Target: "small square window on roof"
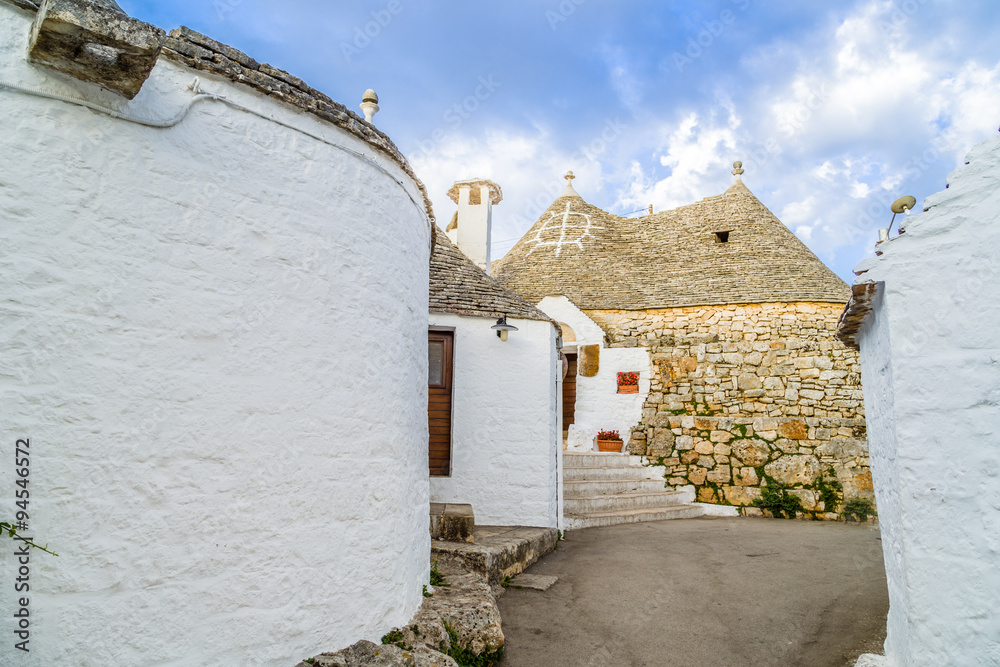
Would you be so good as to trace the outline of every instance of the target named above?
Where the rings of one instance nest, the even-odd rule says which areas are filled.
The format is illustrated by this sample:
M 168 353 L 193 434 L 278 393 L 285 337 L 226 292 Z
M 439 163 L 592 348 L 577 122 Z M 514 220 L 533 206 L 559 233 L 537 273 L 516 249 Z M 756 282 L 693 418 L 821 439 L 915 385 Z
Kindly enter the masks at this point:
M 729 240 L 730 231 L 718 231 L 714 232 L 715 240 L 718 243 L 727 243 Z

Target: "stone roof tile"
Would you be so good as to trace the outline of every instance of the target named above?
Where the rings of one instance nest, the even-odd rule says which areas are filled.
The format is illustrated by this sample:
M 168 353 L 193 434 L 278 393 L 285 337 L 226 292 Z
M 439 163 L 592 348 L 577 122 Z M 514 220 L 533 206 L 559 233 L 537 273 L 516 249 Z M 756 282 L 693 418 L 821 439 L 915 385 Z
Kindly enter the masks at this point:
M 430 294 L 429 311 L 451 313 L 466 316 L 496 318 L 506 315 L 510 318 L 548 321 L 555 323 L 548 315 L 489 276 L 469 259 L 451 242 L 443 231 L 434 225 L 434 242 L 430 263 Z

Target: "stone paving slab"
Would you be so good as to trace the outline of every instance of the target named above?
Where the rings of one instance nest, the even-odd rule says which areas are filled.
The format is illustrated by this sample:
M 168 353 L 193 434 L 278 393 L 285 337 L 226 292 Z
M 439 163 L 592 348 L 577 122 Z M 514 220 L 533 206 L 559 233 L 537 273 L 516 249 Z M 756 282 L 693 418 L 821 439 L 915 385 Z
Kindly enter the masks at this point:
M 547 590 L 558 581 L 558 577 L 554 576 L 526 574 L 522 573 L 514 578 L 510 583 L 510 587 L 543 591 Z

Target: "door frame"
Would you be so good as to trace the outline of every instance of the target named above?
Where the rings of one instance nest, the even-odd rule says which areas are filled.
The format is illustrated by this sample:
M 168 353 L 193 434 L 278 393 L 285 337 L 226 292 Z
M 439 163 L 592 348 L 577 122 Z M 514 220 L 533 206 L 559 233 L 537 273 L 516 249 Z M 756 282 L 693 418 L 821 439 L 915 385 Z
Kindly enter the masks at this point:
M 431 453 L 428 449 L 428 473 L 430 477 L 447 478 L 452 476 L 453 472 L 454 448 L 455 402 L 454 389 L 455 327 L 440 326 L 430 325 L 428 329 L 428 342 L 436 338 L 445 342 L 445 353 L 443 361 L 442 377 L 449 393 L 449 403 L 450 413 L 448 419 L 449 428 L 448 437 L 448 472 L 444 474 L 431 474 L 429 457 Z M 430 446 L 430 425 L 428 416 L 428 447 Z M 429 395 L 428 397 L 428 412 L 429 408 Z

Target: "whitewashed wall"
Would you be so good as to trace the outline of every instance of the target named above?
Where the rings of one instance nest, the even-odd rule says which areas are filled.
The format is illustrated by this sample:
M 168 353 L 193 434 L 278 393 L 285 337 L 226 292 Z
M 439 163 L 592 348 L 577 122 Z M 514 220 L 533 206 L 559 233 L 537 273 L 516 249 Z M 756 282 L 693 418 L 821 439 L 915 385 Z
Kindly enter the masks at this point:
M 969 163 L 950 175 L 949 188 L 925 200 L 926 212 L 907 221 L 906 233 L 883 246 L 884 255 L 861 264 L 859 282 L 881 283 L 881 291 L 859 336 L 873 478 L 882 531 L 890 598 L 886 657 L 897 666 L 1000 665 L 1000 616 L 995 608 L 1000 597 L 1000 306 L 995 293 L 1000 281 L 1000 137 L 976 147 L 967 158 Z
M 509 323 L 519 328 L 504 343 L 490 330 L 495 320 L 431 312 L 429 319 L 431 326 L 454 327 L 452 476 L 430 478 L 431 502 L 472 503 L 477 524 L 558 527 L 561 456 L 559 414 L 561 383 L 557 382 L 561 362 L 556 349 L 555 329 L 550 322 L 509 318 Z
M 129 110 L 169 118 L 192 95 L 185 88 L 197 74 L 207 89 L 370 156 L 404 183 L 404 187 L 365 161 L 267 121 L 213 102 L 201 103 L 173 130 L 149 129 L 60 102 L 0 90 L 0 500 L 5 520 L 13 513 L 13 449 L 16 438 L 30 438 L 30 533 L 61 555 L 31 554 L 30 658 L 13 649 L 14 559 L 9 538 L 0 543 L 0 663 L 90 665 L 287 665 L 406 623 L 422 601 L 429 554 L 426 407 L 426 328 L 429 228 L 417 187 L 394 163 L 343 131 L 231 83 L 161 61 Z M 23 61 L 31 15 L 0 2 L 0 79 L 117 105 L 115 97 Z
M 596 447 L 596 436 L 599 430 L 618 430 L 623 439 L 623 446 L 627 448 L 632 428 L 642 419 L 642 408 L 650 389 L 651 364 L 648 351 L 643 348 L 605 348 L 604 331 L 565 296 L 545 297 L 538 305 L 549 316 L 572 327 L 576 335 L 576 347 L 597 344 L 601 346 L 598 373 L 592 377 L 577 376 L 577 398 L 574 424 L 569 427 L 568 449 L 572 451 L 593 451 Z M 617 394 L 617 372 L 639 372 L 639 392 L 635 394 Z

